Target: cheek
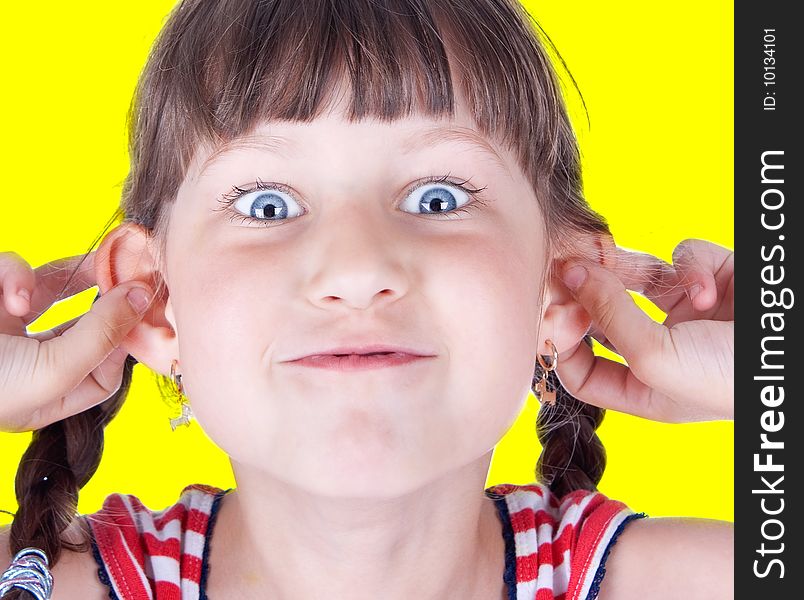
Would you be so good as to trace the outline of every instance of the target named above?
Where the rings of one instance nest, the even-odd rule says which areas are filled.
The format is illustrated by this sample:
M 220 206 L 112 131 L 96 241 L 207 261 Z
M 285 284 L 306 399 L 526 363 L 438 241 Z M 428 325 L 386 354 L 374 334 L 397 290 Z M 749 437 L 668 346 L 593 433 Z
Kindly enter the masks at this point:
M 444 269 L 444 278 L 434 280 L 439 289 L 433 296 L 441 303 L 438 313 L 445 316 L 450 325 L 443 329 L 449 337 L 447 343 L 451 353 L 449 360 L 453 417 L 456 428 L 455 435 L 464 438 L 466 444 L 481 444 L 481 451 L 496 444 L 514 422 L 527 398 L 535 365 L 540 308 L 539 283 L 544 268 L 538 255 L 527 253 L 500 235 L 479 242 L 475 240 L 454 247 L 450 266 Z
M 456 349 L 465 350 L 489 360 L 508 362 L 513 356 L 536 351 L 536 333 L 540 311 L 539 282 L 543 270 L 535 257 L 523 256 L 521 248 L 517 248 L 514 242 L 508 242 L 497 237 L 457 246 L 453 252 L 454 259 L 445 271 L 444 279 L 438 282 L 441 288 L 435 298 L 443 300 L 442 312 L 454 315 L 456 321 L 451 329 L 459 338 L 452 344 Z
M 213 439 L 224 441 L 240 434 L 254 408 L 251 404 L 259 397 L 259 380 L 267 345 L 274 339 L 277 324 L 282 315 L 277 311 L 282 305 L 273 286 L 266 284 L 267 279 L 254 272 L 253 261 L 249 267 L 239 266 L 247 263 L 232 260 L 224 266 L 207 261 L 204 269 L 184 270 L 175 280 L 174 307 L 179 338 L 179 350 L 187 393 L 199 422 Z M 270 405 L 264 404 L 259 408 L 264 412 Z
M 272 324 L 276 319 L 274 300 L 271 296 L 271 287 L 250 269 L 229 265 L 224 269 L 208 268 L 191 280 L 189 277 L 179 284 L 182 288 L 182 296 L 177 302 L 177 324 L 181 333 L 180 339 L 182 350 L 196 356 L 204 348 L 209 349 L 208 359 L 223 363 L 244 359 L 253 349 L 250 345 L 259 341 L 260 334 L 269 335 Z M 187 325 L 183 328 L 179 318 Z

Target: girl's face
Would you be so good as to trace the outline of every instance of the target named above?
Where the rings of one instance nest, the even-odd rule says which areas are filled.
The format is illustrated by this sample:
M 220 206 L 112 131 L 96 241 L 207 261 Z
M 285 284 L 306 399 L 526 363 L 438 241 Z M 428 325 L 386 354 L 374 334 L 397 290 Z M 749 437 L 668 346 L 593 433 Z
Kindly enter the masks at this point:
M 537 349 L 537 328 L 542 312 L 540 283 L 546 263 L 543 220 L 533 191 L 510 153 L 479 138 L 461 103 L 455 119 L 447 122 L 418 117 L 387 123 L 371 121 L 351 125 L 337 112 L 309 123 L 270 122 L 222 153 L 199 152 L 171 209 L 164 276 L 170 292 L 165 314 L 176 331 L 180 372 L 195 415 L 208 435 L 238 464 L 321 494 L 399 494 L 488 456 L 519 414 L 529 390 Z M 351 371 L 316 368 L 287 361 L 341 346 L 400 345 L 430 356 L 403 365 Z M 227 208 L 222 196 L 234 197 L 233 186 L 251 191 L 259 179 L 262 189 L 244 194 Z M 446 176 L 448 182 L 428 183 L 426 178 Z M 466 189 L 484 188 L 476 197 L 460 189 Z

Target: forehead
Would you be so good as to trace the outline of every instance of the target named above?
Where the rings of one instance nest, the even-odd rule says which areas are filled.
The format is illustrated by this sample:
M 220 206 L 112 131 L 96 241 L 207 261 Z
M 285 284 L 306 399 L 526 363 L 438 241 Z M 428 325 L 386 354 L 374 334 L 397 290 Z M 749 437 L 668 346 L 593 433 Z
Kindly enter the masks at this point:
M 388 152 L 401 160 L 417 153 L 446 145 L 459 145 L 483 158 L 509 174 L 514 165 L 514 154 L 497 140 L 490 139 L 481 132 L 471 118 L 464 100 L 456 96 L 454 116 L 448 117 L 435 117 L 419 114 L 388 120 L 368 117 L 355 121 L 348 119 L 342 104 L 311 121 L 272 120 L 259 122 L 252 130 L 227 141 L 214 145 L 203 142 L 196 153 L 187 178 L 196 179 L 204 175 L 215 164 L 235 153 L 252 151 L 274 154 L 288 160 L 301 158 L 322 144 L 345 145 L 349 144 L 367 151 Z
M 437 123 L 425 122 L 413 124 L 409 122 L 393 124 L 355 124 L 344 121 L 332 122 L 320 120 L 307 124 L 265 123 L 247 135 L 241 136 L 212 150 L 207 149 L 198 161 L 196 176 L 200 177 L 212 166 L 227 155 L 240 151 L 251 151 L 271 153 L 290 159 L 303 156 L 309 146 L 343 138 L 348 136 L 368 147 L 372 145 L 393 149 L 394 156 L 400 159 L 444 144 L 459 144 L 482 155 L 503 170 L 509 170 L 510 166 L 505 153 L 492 142 L 472 128 L 450 123 Z

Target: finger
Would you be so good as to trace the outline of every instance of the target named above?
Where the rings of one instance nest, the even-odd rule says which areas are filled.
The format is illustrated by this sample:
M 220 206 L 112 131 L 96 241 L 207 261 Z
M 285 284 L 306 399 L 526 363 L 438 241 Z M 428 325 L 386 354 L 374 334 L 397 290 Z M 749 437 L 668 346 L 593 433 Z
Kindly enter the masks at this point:
M 30 313 L 25 316 L 26 325 L 36 320 L 54 303 L 74 295 L 95 285 L 96 281 L 94 262 L 95 251 L 84 255 L 79 255 L 55 260 L 42 265 L 35 269 L 36 283 L 31 301 Z
M 32 291 L 35 285 L 35 273 L 29 264 L 18 254 L 14 252 L 1 252 L 0 257 L 0 291 L 2 291 L 2 308 L 10 314 L 16 317 L 22 317 L 29 312 Z
M 596 355 L 588 345 L 581 343 L 568 352 L 560 354 L 556 372 L 561 383 L 568 392 L 583 402 L 602 408 L 609 409 L 657 421 L 669 422 L 665 409 L 669 401 L 665 395 L 658 392 L 636 377 L 629 367 L 618 362 Z
M 73 390 L 56 402 L 49 403 L 41 407 L 35 414 L 31 423 L 26 428 L 31 429 L 38 429 L 56 421 L 64 419 L 84 411 L 106 400 L 119 389 L 122 380 L 124 364 L 129 352 L 119 346 Z
M 124 348 L 118 347 L 80 383 L 78 387 L 65 398 L 61 409 L 63 414 L 70 415 L 81 412 L 106 400 L 119 389 L 122 380 L 123 368 L 128 353 Z
M 613 253 L 606 257 L 606 266 L 617 275 L 626 288 L 637 292 L 648 298 L 661 310 L 666 313 L 671 311 L 686 295 L 684 282 L 674 266 L 651 254 L 629 250 L 621 247 L 616 247 Z
M 668 336 L 668 330 L 650 317 L 637 305 L 620 280 L 614 273 L 605 268 L 589 264 L 571 263 L 565 266 L 562 275 L 565 283 L 605 336 L 625 359 L 635 367 L 646 357 L 654 357 L 663 350 Z
M 693 239 L 685 239 L 677 245 L 673 252 L 673 262 L 676 269 L 685 279 L 689 296 L 695 311 L 706 311 L 714 305 L 718 298 L 718 291 L 715 276 L 728 258 L 733 252 L 705 240 Z
M 113 350 L 119 346 L 126 336 L 140 321 L 147 307 L 142 305 L 138 311 L 129 301 L 128 294 L 136 289 L 143 290 L 149 299 L 153 293 L 140 283 L 128 282 L 117 286 L 105 294 L 93 304 L 90 310 L 61 335 L 40 344 L 40 355 L 37 361 L 37 376 L 42 379 L 46 388 L 71 390 L 78 386 Z

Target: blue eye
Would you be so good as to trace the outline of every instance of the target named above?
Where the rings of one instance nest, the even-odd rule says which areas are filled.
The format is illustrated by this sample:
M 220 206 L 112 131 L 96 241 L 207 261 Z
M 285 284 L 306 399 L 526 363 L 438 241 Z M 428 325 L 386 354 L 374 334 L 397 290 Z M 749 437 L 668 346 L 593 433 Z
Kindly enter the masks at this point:
M 291 214 L 293 205 L 299 206 L 288 193 L 271 189 L 259 189 L 241 195 L 235 200 L 234 205 L 235 210 L 254 219 L 276 221 L 280 221 L 290 217 L 297 217 L 302 213 Z M 290 199 L 291 211 L 288 210 L 288 201 Z
M 400 206 L 404 210 L 418 214 L 443 213 L 453 211 L 460 206 L 462 207 L 471 200 L 470 193 L 455 184 L 446 184 L 437 181 L 437 183 L 420 186 L 407 196 Z
M 229 209 L 232 219 L 237 218 L 244 222 L 253 222 L 268 226 L 277 221 L 283 221 L 300 216 L 303 212 L 293 197 L 288 187 L 279 183 L 264 183 L 258 179 L 252 189 L 242 189 L 234 185 L 231 192 L 223 196 L 219 201 L 224 205 L 222 209 Z M 404 200 L 400 206 L 404 211 L 419 214 L 443 215 L 442 218 L 453 216 L 455 213 L 466 212 L 475 204 L 485 205 L 479 198 L 472 202 L 472 197 L 482 192 L 485 188 L 475 189 L 463 187 L 467 181 L 453 182 L 444 177 L 429 177 L 423 182 L 416 183 L 406 191 Z

